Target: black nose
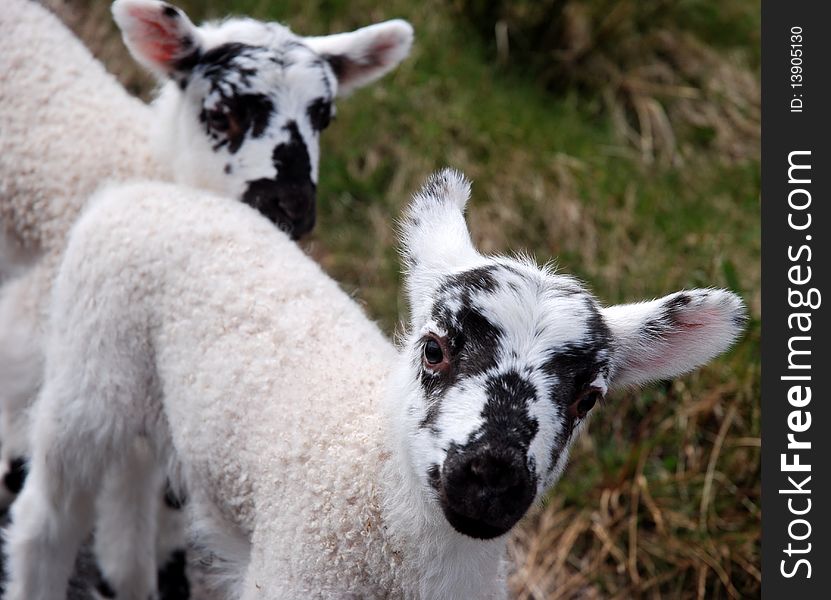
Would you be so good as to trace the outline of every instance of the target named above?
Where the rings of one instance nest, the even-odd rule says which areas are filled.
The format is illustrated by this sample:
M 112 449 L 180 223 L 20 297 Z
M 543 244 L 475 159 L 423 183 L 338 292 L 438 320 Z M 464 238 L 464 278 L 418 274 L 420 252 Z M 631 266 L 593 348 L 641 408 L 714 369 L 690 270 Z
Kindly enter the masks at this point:
M 494 493 L 501 493 L 518 484 L 520 480 L 520 474 L 523 469 L 521 465 L 511 460 L 489 454 L 472 457 L 469 463 L 467 476 L 470 481 Z
M 258 210 L 278 226 L 286 231 L 293 239 L 297 239 L 310 232 L 314 227 L 316 216 L 316 185 L 309 180 L 299 181 L 278 181 L 267 179 L 259 179 L 248 183 L 248 187 L 242 199 L 247 204 Z
M 454 446 L 450 449 L 444 463 L 440 480 L 440 497 L 446 518 L 457 531 L 474 538 L 489 539 L 504 534 L 525 514 L 535 495 L 536 482 L 526 463 L 525 452 L 513 446 L 500 447 L 484 446 L 462 449 Z

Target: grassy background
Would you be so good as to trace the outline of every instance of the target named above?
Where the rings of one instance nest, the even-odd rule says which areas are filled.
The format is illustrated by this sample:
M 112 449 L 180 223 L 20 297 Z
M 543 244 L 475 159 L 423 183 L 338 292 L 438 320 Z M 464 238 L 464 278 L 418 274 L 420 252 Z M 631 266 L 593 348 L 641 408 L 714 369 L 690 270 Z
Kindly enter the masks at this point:
M 412 56 L 387 79 L 340 102 L 337 119 L 322 138 L 318 228 L 307 243 L 308 251 L 391 333 L 404 313 L 393 225 L 401 207 L 430 171 L 445 165 L 459 167 L 475 182 L 468 216 L 475 240 L 486 253 L 526 250 L 544 261 L 556 256 L 562 269 L 582 277 L 608 304 L 654 297 L 688 286 L 724 286 L 744 296 L 753 316 L 746 336 L 730 353 L 692 375 L 642 391 L 613 394 L 594 418 L 589 433 L 577 444 L 570 467 L 543 507 L 525 520 L 510 544 L 516 567 L 511 580 L 513 591 L 522 598 L 729 598 L 760 595 L 760 443 L 759 362 L 760 318 L 759 5 L 751 0 L 537 0 L 497 1 L 213 0 L 180 2 L 195 21 L 233 13 L 283 21 L 300 33 L 317 34 L 341 31 L 388 18 L 403 17 L 414 23 L 417 41 Z M 134 93 L 148 97 L 153 83 L 133 65 L 113 28 L 105 0 L 48 1 Z

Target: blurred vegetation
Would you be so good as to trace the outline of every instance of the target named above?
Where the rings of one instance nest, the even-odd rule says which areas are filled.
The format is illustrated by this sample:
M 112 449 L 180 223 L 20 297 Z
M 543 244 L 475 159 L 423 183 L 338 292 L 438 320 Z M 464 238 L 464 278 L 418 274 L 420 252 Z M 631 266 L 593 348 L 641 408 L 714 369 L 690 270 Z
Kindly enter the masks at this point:
M 302 0 L 195 0 L 180 3 L 196 21 L 236 13 L 283 21 L 305 35 L 338 32 L 388 18 L 403 17 L 414 23 L 417 39 L 413 55 L 386 79 L 339 102 L 337 120 L 323 136 L 319 194 L 319 227 L 307 243 L 308 251 L 391 333 L 404 314 L 393 226 L 401 207 L 430 171 L 448 164 L 462 169 L 475 183 L 468 216 L 475 241 L 486 253 L 526 250 L 544 260 L 557 256 L 561 268 L 586 280 L 606 303 L 633 301 L 692 286 L 723 286 L 744 296 L 753 316 L 745 338 L 727 355 L 693 374 L 642 392 L 618 392 L 608 398 L 574 452 L 570 468 L 543 508 L 525 521 L 510 546 L 516 563 L 511 586 L 521 598 L 736 598 L 760 595 L 760 458 L 759 353 L 760 325 L 759 4 L 751 0 L 495 0 L 422 1 Z M 131 89 L 147 97 L 152 83 L 130 60 L 112 26 L 105 0 L 47 0 Z
M 659 155 L 679 163 L 680 156 L 695 151 L 702 146 L 712 146 L 721 153 L 741 160 L 758 155 L 760 96 L 758 83 L 760 10 L 754 0 L 735 0 L 721 3 L 695 0 L 457 0 L 458 14 L 470 21 L 489 43 L 499 64 L 531 77 L 551 91 L 562 93 L 572 88 L 601 97 L 619 132 L 638 146 L 648 161 Z

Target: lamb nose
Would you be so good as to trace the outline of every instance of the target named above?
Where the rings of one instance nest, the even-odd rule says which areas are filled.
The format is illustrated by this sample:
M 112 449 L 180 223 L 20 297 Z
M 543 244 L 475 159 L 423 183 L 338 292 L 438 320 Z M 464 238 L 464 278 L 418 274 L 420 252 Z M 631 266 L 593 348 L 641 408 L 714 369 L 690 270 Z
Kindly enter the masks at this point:
M 473 459 L 470 465 L 470 471 L 474 478 L 478 480 L 483 486 L 494 492 L 503 492 L 514 486 L 518 483 L 519 479 L 518 469 L 510 463 L 495 457 L 485 456 L 481 456 Z

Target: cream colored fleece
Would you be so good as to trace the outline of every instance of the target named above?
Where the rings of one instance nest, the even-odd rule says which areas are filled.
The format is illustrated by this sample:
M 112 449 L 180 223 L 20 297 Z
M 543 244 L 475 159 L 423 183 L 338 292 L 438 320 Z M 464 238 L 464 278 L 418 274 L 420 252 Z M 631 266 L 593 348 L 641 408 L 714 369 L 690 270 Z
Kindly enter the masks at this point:
M 104 181 L 159 176 L 150 145 L 151 109 L 141 101 L 131 96 L 73 34 L 50 12 L 32 0 L 4 0 L 0 12 L 0 221 L 9 237 L 28 249 L 44 251 L 62 249 L 66 233 L 89 195 Z
M 151 108 L 128 94 L 79 41 L 52 13 L 31 0 L 5 0 L 0 9 L 0 237 L 4 240 L 0 262 L 0 356 L 0 403 L 5 409 L 4 417 L 21 423 L 3 426 L 2 469 L 11 458 L 27 455 L 27 438 L 22 411 L 30 404 L 32 391 L 40 377 L 41 345 L 40 336 L 52 281 L 68 232 L 90 195 L 105 181 L 161 176 L 149 138 L 153 125 Z M 29 260 L 41 256 L 33 266 L 21 263 L 21 256 Z M 7 282 L 1 278 L 17 271 L 19 275 Z
M 57 283 L 53 316 L 60 332 L 48 355 L 64 371 L 94 373 L 96 392 L 81 399 L 105 404 L 84 408 L 84 427 L 106 431 L 122 415 L 114 412 L 106 386 L 123 386 L 123 376 L 153 357 L 152 372 L 134 379 L 149 382 L 158 374 L 164 417 L 156 432 L 171 430 L 174 448 L 196 493 L 207 496 L 220 514 L 252 541 L 250 567 L 245 576 L 243 598 L 362 597 L 398 597 L 403 593 L 398 565 L 401 557 L 391 548 L 381 515 L 380 472 L 390 465 L 391 448 L 386 445 L 381 400 L 398 353 L 348 295 L 282 233 L 246 205 L 184 188 L 151 182 L 112 189 L 82 217 L 72 235 Z M 120 394 L 140 399 L 151 390 L 124 391 Z M 124 406 L 117 410 L 156 413 L 156 409 Z M 146 415 L 135 413 L 130 427 L 145 423 Z

